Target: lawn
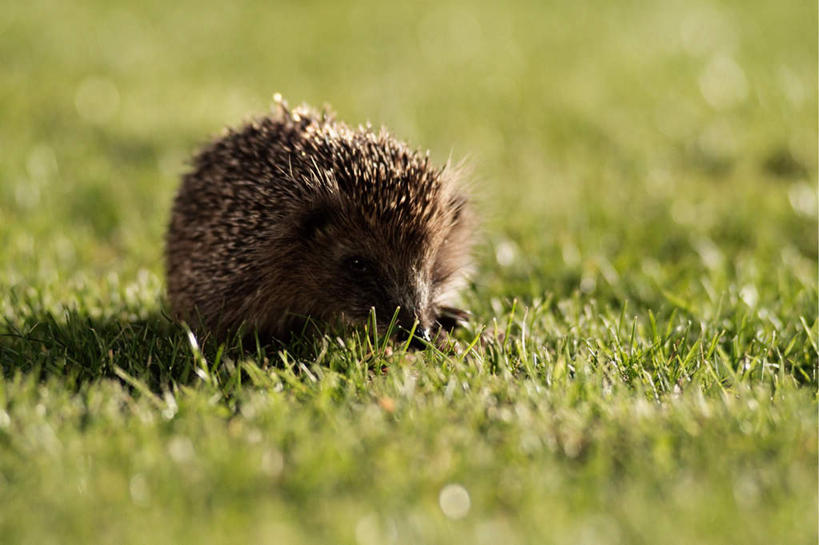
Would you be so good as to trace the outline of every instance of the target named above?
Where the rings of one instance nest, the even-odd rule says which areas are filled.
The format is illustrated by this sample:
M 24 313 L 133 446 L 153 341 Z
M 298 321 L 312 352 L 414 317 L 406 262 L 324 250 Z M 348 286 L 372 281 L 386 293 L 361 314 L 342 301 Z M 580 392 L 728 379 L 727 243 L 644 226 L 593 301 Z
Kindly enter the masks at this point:
M 817 543 L 817 9 L 811 2 L 737 1 L 419 2 L 129 2 L 33 0 L 4 3 L 0 20 L 0 477 L 0 543 L 22 543 L 565 544 Z M 482 222 L 474 274 L 462 301 L 473 317 L 459 333 L 456 352 L 410 351 L 363 331 L 276 347 L 194 338 L 167 318 L 161 253 L 170 205 L 187 157 L 212 134 L 270 108 L 274 91 L 294 103 L 329 104 L 348 122 L 382 124 L 439 160 L 467 158 Z

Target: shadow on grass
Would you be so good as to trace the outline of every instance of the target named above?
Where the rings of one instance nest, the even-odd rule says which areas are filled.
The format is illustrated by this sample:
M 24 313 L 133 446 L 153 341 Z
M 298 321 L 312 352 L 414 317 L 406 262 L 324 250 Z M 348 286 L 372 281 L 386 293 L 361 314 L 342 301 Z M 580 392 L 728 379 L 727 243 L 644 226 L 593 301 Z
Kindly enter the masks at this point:
M 219 385 L 224 395 L 230 396 L 233 385 L 257 381 L 260 371 L 275 367 L 302 381 L 302 370 L 316 363 L 341 370 L 361 360 L 367 365 L 378 366 L 372 346 L 365 339 L 366 331 L 334 331 L 331 338 L 315 324 L 308 323 L 302 332 L 293 336 L 287 343 L 240 331 L 220 340 L 208 335 L 191 335 L 188 329 L 158 311 L 139 319 L 120 317 L 95 318 L 84 312 L 72 310 L 60 314 L 47 311 L 34 313 L 28 318 L 0 322 L 0 374 L 7 379 L 19 374 L 42 381 L 52 379 L 62 381 L 67 387 L 79 390 L 83 385 L 103 379 L 117 379 L 131 389 L 138 383 L 157 393 L 179 386 L 191 386 L 204 381 Z M 338 343 L 330 341 L 337 335 L 348 338 L 350 342 Z
M 156 392 L 172 384 L 185 385 L 194 383 L 202 373 L 220 372 L 226 359 L 250 360 L 264 366 L 280 359 L 274 355 L 285 346 L 272 341 L 262 342 L 251 336 L 236 335 L 226 342 L 220 343 L 211 338 L 199 338 L 193 343 L 186 329 L 158 311 L 142 319 L 95 318 L 76 311 L 70 311 L 61 316 L 47 312 L 21 321 L 0 323 L 0 371 L 6 379 L 18 373 L 36 376 L 40 381 L 54 376 L 75 387 L 104 378 L 122 378 L 123 374 L 136 378 Z M 293 357 L 306 357 L 310 352 L 310 342 L 305 341 L 286 346 Z

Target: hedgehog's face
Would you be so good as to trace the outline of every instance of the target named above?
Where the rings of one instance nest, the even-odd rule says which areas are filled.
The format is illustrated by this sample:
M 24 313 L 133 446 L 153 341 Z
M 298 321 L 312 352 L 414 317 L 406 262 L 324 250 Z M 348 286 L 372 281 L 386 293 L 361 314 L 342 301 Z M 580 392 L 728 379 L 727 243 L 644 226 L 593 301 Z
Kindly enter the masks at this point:
M 434 321 L 435 310 L 431 295 L 430 277 L 423 262 L 423 256 L 407 252 L 393 252 L 387 258 L 377 249 L 379 245 L 366 243 L 364 239 L 347 239 L 337 245 L 334 253 L 332 249 L 334 275 L 331 280 L 333 292 L 343 296 L 338 300 L 343 302 L 333 313 L 357 323 L 365 322 L 374 310 L 379 330 L 384 332 L 395 316 L 398 327 L 408 331 L 415 325 L 420 337 L 427 338 Z
M 326 318 L 340 318 L 351 323 L 365 323 L 374 309 L 380 332 L 384 332 L 396 316 L 399 331 L 407 332 L 415 327 L 416 337 L 428 339 L 442 325 L 450 329 L 451 325 L 441 314 L 443 302 L 465 266 L 468 249 L 467 235 L 462 216 L 463 200 L 457 206 L 441 209 L 429 222 L 409 225 L 370 220 L 356 210 L 334 208 L 330 206 L 313 207 L 299 222 L 300 244 L 310 270 L 299 272 L 311 282 L 311 309 L 304 309 L 309 314 Z

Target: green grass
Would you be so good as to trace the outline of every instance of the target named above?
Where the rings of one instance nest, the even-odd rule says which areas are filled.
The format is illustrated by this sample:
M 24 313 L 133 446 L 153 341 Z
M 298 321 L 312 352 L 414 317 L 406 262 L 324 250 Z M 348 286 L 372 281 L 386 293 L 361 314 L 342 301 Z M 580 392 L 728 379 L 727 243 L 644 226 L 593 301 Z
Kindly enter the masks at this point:
M 604 543 L 815 543 L 817 539 L 817 13 L 807 2 L 576 2 L 268 3 L 145 2 L 126 4 L 34 0 L 3 5 L 0 27 L 0 543 Z M 184 160 L 209 134 L 268 108 L 276 90 L 292 102 L 331 103 L 343 120 L 383 124 L 441 160 L 469 156 L 484 220 L 473 282 L 462 298 L 475 317 L 460 333 L 457 353 L 410 352 L 360 333 L 300 343 L 287 351 L 200 339 L 201 350 L 164 313 L 161 239 Z

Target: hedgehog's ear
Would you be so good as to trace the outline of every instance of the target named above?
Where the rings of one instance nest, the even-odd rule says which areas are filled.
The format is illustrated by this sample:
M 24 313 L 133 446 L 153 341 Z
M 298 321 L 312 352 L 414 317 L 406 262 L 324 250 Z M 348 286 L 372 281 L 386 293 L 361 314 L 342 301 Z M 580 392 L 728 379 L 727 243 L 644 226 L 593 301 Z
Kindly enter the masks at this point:
M 331 218 L 331 211 L 329 207 L 325 205 L 319 205 L 311 208 L 303 214 L 298 223 L 298 234 L 301 239 L 306 241 L 314 238 L 316 234 L 327 226 Z

